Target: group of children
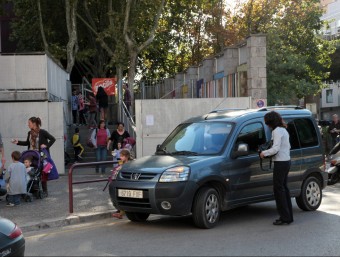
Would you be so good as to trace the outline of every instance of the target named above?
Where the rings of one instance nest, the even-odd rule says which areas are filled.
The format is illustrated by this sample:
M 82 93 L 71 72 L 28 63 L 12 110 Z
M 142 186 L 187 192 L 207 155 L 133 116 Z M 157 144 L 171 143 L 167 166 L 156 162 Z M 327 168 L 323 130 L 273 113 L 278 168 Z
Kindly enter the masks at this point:
M 21 198 L 27 194 L 27 186 L 31 175 L 34 174 L 34 167 L 32 167 L 32 158 L 28 157 L 24 159 L 24 163 L 20 162 L 21 153 L 19 151 L 15 151 L 11 153 L 12 163 L 8 167 L 6 171 L 2 168 L 1 171 L 0 182 L 0 186 L 3 196 L 7 193 L 8 197 L 6 206 L 11 207 L 19 205 L 21 201 Z M 2 188 L 5 187 L 6 189 Z
M 72 143 L 74 150 L 75 162 L 78 162 L 83 159 L 82 155 L 84 151 L 84 148 L 80 142 L 79 127 L 75 128 L 75 132 L 72 137 Z M 121 142 L 118 142 L 117 145 L 117 149 L 112 150 L 113 160 L 118 160 L 120 156 L 120 152 L 122 149 L 123 148 L 128 150 L 131 151 L 133 146 L 131 145 L 134 143 L 129 142 L 126 138 L 124 141 L 124 148 Z

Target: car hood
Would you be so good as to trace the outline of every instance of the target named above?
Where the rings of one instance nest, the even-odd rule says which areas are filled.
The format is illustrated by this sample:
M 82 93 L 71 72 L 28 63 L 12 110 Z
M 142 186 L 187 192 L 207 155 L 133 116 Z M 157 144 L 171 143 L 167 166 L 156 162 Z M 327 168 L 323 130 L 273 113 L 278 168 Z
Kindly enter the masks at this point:
M 134 171 L 145 172 L 160 173 L 169 168 L 182 165 L 187 166 L 191 166 L 205 160 L 212 158 L 216 158 L 217 157 L 205 156 L 181 156 L 159 155 L 151 155 L 153 156 L 148 156 L 137 159 L 129 162 L 123 165 L 122 171 L 132 170 Z

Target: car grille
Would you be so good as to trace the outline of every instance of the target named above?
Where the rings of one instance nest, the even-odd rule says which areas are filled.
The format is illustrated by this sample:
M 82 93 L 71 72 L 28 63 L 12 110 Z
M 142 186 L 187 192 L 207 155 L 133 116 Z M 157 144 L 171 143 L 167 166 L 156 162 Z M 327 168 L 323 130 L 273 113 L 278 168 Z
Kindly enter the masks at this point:
M 151 205 L 149 199 L 149 195 L 148 190 L 143 190 L 143 194 L 144 198 L 142 199 L 132 198 L 118 197 L 118 192 L 116 192 L 117 197 L 117 201 L 119 205 L 119 206 L 124 207 L 122 206 L 135 207 L 142 208 L 146 208 L 150 209 L 151 207 Z
M 157 173 L 149 173 L 131 172 L 121 172 L 121 177 L 127 180 L 134 180 L 132 181 L 140 180 L 144 180 L 142 181 L 148 180 L 152 180 L 155 176 L 156 178 Z

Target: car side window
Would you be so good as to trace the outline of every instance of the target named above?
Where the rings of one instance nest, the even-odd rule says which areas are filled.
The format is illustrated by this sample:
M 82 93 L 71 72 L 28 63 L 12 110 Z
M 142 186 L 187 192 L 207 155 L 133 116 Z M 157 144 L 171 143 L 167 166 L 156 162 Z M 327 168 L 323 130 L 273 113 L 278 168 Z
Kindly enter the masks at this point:
M 311 120 L 309 119 L 295 119 L 294 121 L 298 135 L 301 145 L 302 149 L 304 147 L 308 147 L 317 146 L 318 144 L 318 139 L 317 134 L 315 130 L 315 128 Z
M 235 148 L 237 148 L 237 144 L 244 143 L 248 144 L 249 150 L 249 154 L 257 154 L 258 152 L 258 146 L 265 143 L 266 141 L 265 131 L 262 123 L 258 122 L 259 123 L 255 123 L 249 124 L 242 128 L 242 129 L 237 138 Z
M 297 149 L 301 148 L 300 147 L 298 136 L 295 125 L 293 120 L 290 120 L 287 125 L 287 130 L 289 134 L 290 143 L 291 147 L 291 150 Z

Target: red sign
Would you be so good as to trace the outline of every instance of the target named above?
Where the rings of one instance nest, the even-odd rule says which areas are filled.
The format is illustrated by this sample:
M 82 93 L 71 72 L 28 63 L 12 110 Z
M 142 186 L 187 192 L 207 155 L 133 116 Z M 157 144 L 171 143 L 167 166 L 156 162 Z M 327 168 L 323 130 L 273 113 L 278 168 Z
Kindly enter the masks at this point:
M 96 95 L 97 93 L 98 87 L 103 87 L 107 95 L 115 95 L 116 78 L 93 78 L 92 81 L 92 89 L 94 94 Z

